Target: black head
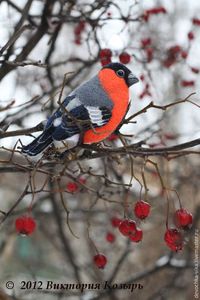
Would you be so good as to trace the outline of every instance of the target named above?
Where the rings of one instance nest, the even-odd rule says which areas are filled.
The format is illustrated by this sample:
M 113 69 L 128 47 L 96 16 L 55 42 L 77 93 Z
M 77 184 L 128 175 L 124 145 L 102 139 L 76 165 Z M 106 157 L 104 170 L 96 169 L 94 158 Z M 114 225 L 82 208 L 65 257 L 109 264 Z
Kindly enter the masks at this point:
M 138 82 L 139 81 L 137 77 L 133 75 L 133 73 L 124 65 L 120 63 L 111 63 L 103 67 L 103 69 L 108 68 L 114 70 L 117 76 L 124 79 L 128 87 L 129 87 Z

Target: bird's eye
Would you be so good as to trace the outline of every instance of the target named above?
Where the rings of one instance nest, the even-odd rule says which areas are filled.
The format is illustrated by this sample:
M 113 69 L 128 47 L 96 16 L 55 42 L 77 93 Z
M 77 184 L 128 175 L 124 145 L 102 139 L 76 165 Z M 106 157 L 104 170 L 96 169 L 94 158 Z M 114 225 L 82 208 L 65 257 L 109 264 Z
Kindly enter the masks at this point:
M 120 70 L 122 69 L 119 70 L 116 72 L 119 77 L 124 77 L 125 73 L 124 70 Z

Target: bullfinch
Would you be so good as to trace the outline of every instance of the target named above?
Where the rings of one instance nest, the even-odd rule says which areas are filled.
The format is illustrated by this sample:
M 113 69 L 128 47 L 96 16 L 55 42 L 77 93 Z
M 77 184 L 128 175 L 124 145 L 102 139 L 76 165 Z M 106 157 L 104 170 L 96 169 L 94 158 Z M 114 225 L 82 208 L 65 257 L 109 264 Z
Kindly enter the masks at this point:
M 32 156 L 39 154 L 53 144 L 57 151 L 62 152 L 81 144 L 91 144 L 101 142 L 113 133 L 119 126 L 123 120 L 128 110 L 129 104 L 129 87 L 138 82 L 138 80 L 127 67 L 120 63 L 110 63 L 101 69 L 96 76 L 81 85 L 68 95 L 54 114 L 49 117 L 42 133 L 29 144 L 22 147 L 22 152 Z

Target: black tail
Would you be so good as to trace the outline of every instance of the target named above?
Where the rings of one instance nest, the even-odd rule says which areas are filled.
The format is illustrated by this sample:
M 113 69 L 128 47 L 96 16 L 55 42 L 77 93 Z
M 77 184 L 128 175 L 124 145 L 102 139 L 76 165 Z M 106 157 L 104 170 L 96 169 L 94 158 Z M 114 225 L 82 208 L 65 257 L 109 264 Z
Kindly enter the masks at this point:
M 34 156 L 40 153 L 44 150 L 53 142 L 52 135 L 52 130 L 49 130 L 50 128 L 48 130 L 44 131 L 41 135 L 34 139 L 31 143 L 26 146 L 23 146 L 22 148 L 22 152 L 27 154 L 30 156 Z

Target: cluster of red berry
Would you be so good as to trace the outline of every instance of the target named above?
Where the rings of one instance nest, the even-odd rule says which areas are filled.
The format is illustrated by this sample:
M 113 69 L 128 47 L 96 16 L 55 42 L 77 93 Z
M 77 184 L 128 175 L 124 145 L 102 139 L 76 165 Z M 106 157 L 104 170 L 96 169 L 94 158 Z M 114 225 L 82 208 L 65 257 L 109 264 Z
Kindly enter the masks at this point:
M 107 48 L 105 48 L 100 50 L 99 55 L 100 61 L 102 66 L 104 66 L 112 62 L 112 58 L 113 54 L 111 50 Z M 128 64 L 130 62 L 131 58 L 130 54 L 129 54 L 126 52 L 122 52 L 119 56 L 119 61 L 124 64 Z
M 121 233 L 123 235 L 127 237 L 132 241 L 134 242 L 138 242 L 142 240 L 143 234 L 142 230 L 138 227 L 136 226 L 136 222 L 132 220 L 131 220 L 126 219 L 122 221 L 119 226 L 119 230 Z
M 126 219 L 121 219 L 117 217 L 112 217 L 111 219 L 111 223 L 112 227 L 117 228 L 123 236 L 128 237 L 132 242 L 136 242 L 137 243 L 141 241 L 143 237 L 143 233 L 142 229 L 139 228 L 134 220 Z M 138 219 L 143 220 L 148 217 L 148 216 L 150 212 L 150 204 L 142 200 L 138 200 L 140 201 L 137 201 L 134 207 L 134 211 L 135 215 Z M 97 267 L 102 269 L 106 266 L 107 262 L 107 257 L 103 254 L 96 254 L 93 259 L 94 263 Z M 109 243 L 113 243 L 115 241 L 116 237 L 113 233 L 109 231 L 106 235 L 106 239 Z
M 177 228 L 167 228 L 167 229 L 164 235 L 164 239 L 168 247 L 173 251 L 177 251 L 182 250 L 183 246 L 184 239 L 181 230 L 186 230 L 191 228 L 193 222 L 193 218 L 191 213 L 190 213 L 185 209 L 181 208 L 176 211 L 174 215 L 174 222 Z M 143 237 L 143 231 L 139 228 L 134 220 L 126 219 L 121 219 L 117 217 L 111 218 L 111 223 L 114 228 L 118 228 L 120 232 L 123 236 L 127 237 L 133 242 L 137 243 L 141 241 Z M 135 215 L 138 219 L 143 220 L 149 216 L 151 207 L 150 204 L 142 200 L 140 200 L 135 203 L 134 210 Z M 107 262 L 107 257 L 103 254 L 96 254 L 93 259 L 94 263 L 98 268 L 102 269 L 106 266 Z M 108 232 L 106 236 L 106 240 L 110 243 L 114 242 L 116 238 L 112 232 Z
M 184 50 L 178 45 L 174 45 L 167 49 L 166 54 L 166 58 L 161 62 L 162 64 L 165 68 L 169 68 L 174 65 L 179 61 L 180 61 L 181 56 L 183 59 L 186 59 L 188 55 L 188 52 Z M 147 62 L 151 62 L 153 58 L 153 48 L 151 45 L 151 41 L 150 37 L 145 39 L 141 40 L 141 48 L 145 51 Z M 181 80 L 180 85 L 183 87 L 191 87 L 195 85 L 195 80 Z M 146 96 L 150 96 L 151 98 L 151 94 L 149 90 L 149 84 L 145 83 L 145 87 L 139 98 L 142 99 Z M 190 67 L 191 72 L 195 74 L 199 74 L 200 70 L 198 68 L 194 67 Z M 144 75 L 141 75 L 141 81 L 145 82 L 145 79 Z M 189 37 L 190 35 L 194 33 L 190 33 Z
M 178 45 L 174 45 L 167 49 L 166 54 L 166 58 L 162 61 L 162 65 L 166 68 L 169 68 L 175 64 L 181 59 L 179 58 L 186 59 L 188 55 L 188 52 L 186 50 L 182 49 L 182 47 Z M 194 35 L 193 32 L 189 32 L 188 35 L 188 39 L 190 40 L 194 39 Z M 191 69 L 193 69 L 192 67 Z M 196 69 L 195 67 L 194 69 Z
M 175 219 L 174 222 L 177 228 L 167 228 L 166 232 L 165 233 L 164 239 L 168 247 L 173 251 L 177 251 L 182 250 L 184 241 L 183 235 L 181 231 L 182 230 L 186 230 L 191 228 L 193 222 L 193 218 L 191 213 L 190 213 L 185 209 L 181 208 L 175 212 L 174 219 Z
M 175 224 L 177 228 L 167 228 L 166 233 L 165 231 L 164 239 L 168 247 L 173 251 L 177 251 L 182 250 L 184 240 L 181 231 L 182 230 L 190 229 L 192 225 L 193 221 L 192 214 L 182 208 L 175 212 L 174 219 L 175 217 Z M 111 222 L 112 226 L 119 229 L 120 233 L 124 236 L 129 238 L 133 242 L 140 242 L 143 237 L 143 231 L 139 228 L 134 220 L 126 219 L 122 220 L 116 217 L 112 217 Z M 36 227 L 36 221 L 29 215 L 24 215 L 17 218 L 15 222 L 15 227 L 17 232 L 23 235 L 29 235 L 33 233 Z M 135 215 L 138 219 L 142 220 L 146 219 L 149 215 L 151 206 L 150 204 L 142 200 L 140 200 L 135 203 L 134 210 Z M 93 257 L 93 261 L 96 266 L 101 269 L 105 267 L 107 263 L 107 259 L 105 255 L 98 253 Z M 112 232 L 108 232 L 106 236 L 106 240 L 111 243 L 115 242 L 116 237 Z
M 101 49 L 99 53 L 99 55 L 100 61 L 102 66 L 104 66 L 110 63 L 111 63 L 112 55 L 112 51 L 110 49 L 106 48 L 102 49 Z
M 162 6 L 158 6 L 160 7 L 155 7 L 151 9 L 146 10 L 142 16 L 142 18 L 145 22 L 149 22 L 148 21 L 150 17 L 150 16 L 155 15 L 161 14 L 165 14 L 167 13 L 166 9 Z
M 118 224 L 119 231 L 120 231 L 122 235 L 127 236 L 130 240 L 134 242 L 138 242 L 142 240 L 143 234 L 142 230 L 141 229 L 137 227 L 136 223 L 134 220 L 124 219 Z M 143 220 L 147 218 L 149 216 L 150 212 L 150 208 L 151 208 L 150 204 L 142 200 L 140 200 L 136 202 L 134 208 L 134 213 L 137 218 L 141 220 Z
M 170 68 L 183 59 L 187 59 L 188 55 L 188 52 L 191 47 L 191 43 L 195 38 L 194 30 L 195 30 L 194 26 L 200 26 L 200 19 L 196 18 L 192 19 L 193 28 L 189 31 L 187 35 L 189 43 L 188 44 L 188 49 L 185 49 L 179 45 L 173 45 L 168 48 L 165 53 L 165 58 L 161 60 L 161 65 L 165 68 Z M 157 55 L 153 52 L 157 51 L 153 44 L 153 40 L 149 37 L 147 37 L 140 40 L 140 47 L 143 51 L 145 55 L 145 59 L 147 63 L 151 63 L 156 56 Z M 165 8 L 161 6 L 160 7 L 156 7 L 151 9 L 146 10 L 143 15 L 143 19 L 147 22 L 148 21 L 150 16 L 152 15 L 165 14 L 167 13 Z M 187 88 L 195 86 L 195 80 L 191 79 L 188 80 L 184 79 L 180 81 L 180 85 L 185 88 Z M 144 90 L 141 94 L 139 98 L 142 99 L 146 96 L 151 96 L 151 93 L 149 91 L 149 86 L 147 82 Z M 190 69 L 192 73 L 197 74 L 200 72 L 199 68 L 189 66 L 189 70 Z
M 125 219 L 123 220 L 122 220 L 118 227 L 121 234 L 127 237 L 132 241 L 135 242 L 139 242 L 142 240 L 143 236 L 143 231 L 138 227 L 137 226 L 135 221 L 133 220 Z M 150 204 L 142 200 L 138 200 L 140 201 L 137 201 L 134 207 L 134 211 L 135 215 L 138 219 L 143 220 L 148 217 L 148 216 L 150 212 Z
M 145 38 L 141 40 L 141 50 L 142 48 L 145 53 L 146 59 L 149 64 L 153 59 L 153 55 L 154 51 L 153 52 L 152 42 L 151 38 Z
M 74 40 L 75 44 L 80 45 L 81 45 L 81 36 L 83 32 L 84 31 L 86 26 L 86 22 L 83 20 L 81 20 L 75 27 L 74 29 L 75 41 Z
M 140 79 L 144 84 L 144 88 L 140 95 L 139 94 L 139 99 L 142 99 L 147 96 L 151 97 L 152 95 L 150 91 L 150 86 L 148 82 L 147 83 L 144 75 L 143 73 L 140 77 Z
M 188 49 L 187 51 L 180 46 L 178 45 L 174 45 L 167 50 L 166 55 L 167 56 L 165 60 L 163 62 L 163 66 L 167 68 L 169 68 L 175 64 L 179 61 L 180 61 L 180 58 L 185 59 L 188 57 Z M 195 84 L 195 80 L 181 80 L 180 85 L 183 87 L 193 87 Z M 189 49 L 191 45 L 191 42 L 195 39 L 194 28 L 192 29 L 194 30 L 189 31 L 187 35 L 189 42 Z M 192 24 L 196 26 L 200 26 L 200 19 L 194 18 L 192 20 Z M 199 73 L 199 68 L 193 67 L 189 67 L 192 73 L 197 74 Z
M 186 87 L 191 87 L 195 85 L 195 80 L 182 80 L 181 82 L 181 86 Z M 194 40 L 195 38 L 194 32 L 193 31 L 189 31 L 191 32 L 188 32 L 188 38 L 190 42 Z M 192 24 L 195 26 L 200 26 L 200 19 L 196 18 L 193 18 L 192 20 Z M 194 74 L 198 74 L 199 73 L 199 69 L 194 67 L 190 67 L 190 69 Z
M 169 68 L 176 63 L 178 58 L 179 58 L 179 55 L 181 55 L 182 51 L 181 47 L 178 45 L 174 45 L 167 49 L 166 54 L 167 57 L 166 58 L 162 63 L 164 67 Z

